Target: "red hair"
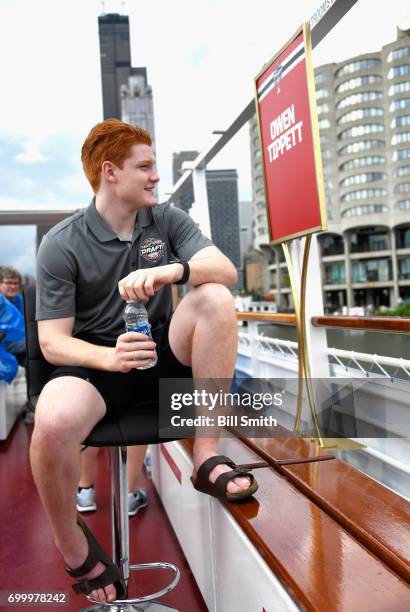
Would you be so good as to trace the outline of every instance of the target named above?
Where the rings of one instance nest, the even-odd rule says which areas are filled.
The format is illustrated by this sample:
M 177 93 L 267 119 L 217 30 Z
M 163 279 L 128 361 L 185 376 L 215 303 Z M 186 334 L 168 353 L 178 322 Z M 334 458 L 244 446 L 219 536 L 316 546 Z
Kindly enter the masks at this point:
M 151 146 L 152 142 L 151 136 L 147 131 L 140 127 L 128 124 L 116 119 L 108 119 L 94 126 L 89 133 L 82 147 L 81 154 L 81 158 L 85 174 L 95 194 L 98 191 L 101 179 L 101 169 L 104 161 L 109 161 L 121 168 L 125 159 L 129 156 L 131 146 L 135 144 L 145 144 Z

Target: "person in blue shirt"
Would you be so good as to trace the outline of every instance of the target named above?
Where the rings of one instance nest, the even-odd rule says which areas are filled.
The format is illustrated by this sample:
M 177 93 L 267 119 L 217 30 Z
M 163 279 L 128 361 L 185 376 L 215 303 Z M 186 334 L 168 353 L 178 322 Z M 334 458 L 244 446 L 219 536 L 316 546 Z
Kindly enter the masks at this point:
M 24 309 L 22 296 L 18 293 L 21 289 L 21 275 L 15 268 L 2 266 L 0 269 L 0 334 L 3 334 L 2 342 L 6 350 L 15 356 L 20 365 L 26 366 L 26 352 L 24 322 Z
M 17 355 L 14 355 L 9 347 L 15 348 L 19 351 L 21 356 L 22 341 L 24 344 L 24 322 L 23 317 L 20 311 L 0 293 L 0 379 L 8 383 L 12 382 L 18 370 L 18 362 Z

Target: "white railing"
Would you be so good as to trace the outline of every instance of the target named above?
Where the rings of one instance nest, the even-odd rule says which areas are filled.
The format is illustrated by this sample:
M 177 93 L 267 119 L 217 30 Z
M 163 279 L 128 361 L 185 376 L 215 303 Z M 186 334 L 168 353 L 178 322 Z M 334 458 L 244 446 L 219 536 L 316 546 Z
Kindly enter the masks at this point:
M 336 376 L 342 371 L 347 375 L 353 375 L 357 377 L 381 376 L 391 380 L 395 378 L 404 378 L 410 381 L 410 360 L 399 358 L 378 355 L 327 347 L 327 351 L 332 374 Z M 256 378 L 259 369 L 258 363 L 268 356 L 287 360 L 291 359 L 298 360 L 298 342 L 268 337 L 255 331 L 255 327 L 251 324 L 249 328 L 249 334 L 241 330 L 238 334 L 239 340 L 238 351 L 256 357 L 256 362 L 252 362 L 252 373 Z M 386 372 L 386 367 L 395 369 L 393 373 Z M 396 376 L 400 372 L 402 376 Z

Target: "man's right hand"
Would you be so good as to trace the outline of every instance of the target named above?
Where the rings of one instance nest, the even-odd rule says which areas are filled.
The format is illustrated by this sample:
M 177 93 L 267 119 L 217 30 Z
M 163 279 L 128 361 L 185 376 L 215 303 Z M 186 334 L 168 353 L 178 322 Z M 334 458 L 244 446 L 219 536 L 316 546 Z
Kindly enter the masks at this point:
M 154 359 L 156 355 L 156 344 L 144 334 L 136 332 L 127 332 L 118 336 L 116 346 L 110 352 L 110 362 L 108 368 L 109 371 L 128 372 L 135 368 L 144 367 L 150 364 Z
M 41 349 L 46 360 L 56 366 L 72 365 L 114 372 L 128 372 L 135 368 L 147 366 L 151 363 L 155 356 L 155 342 L 144 334 L 136 332 L 127 332 L 117 337 L 116 347 L 98 346 L 72 336 L 74 317 L 60 319 L 42 320 L 38 322 L 39 339 Z

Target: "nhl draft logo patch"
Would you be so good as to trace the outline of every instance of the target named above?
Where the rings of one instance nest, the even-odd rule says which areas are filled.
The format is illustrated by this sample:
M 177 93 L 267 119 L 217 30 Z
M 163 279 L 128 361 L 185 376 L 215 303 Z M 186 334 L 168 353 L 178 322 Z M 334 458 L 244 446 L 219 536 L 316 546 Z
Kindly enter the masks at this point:
M 154 263 L 158 261 L 162 257 L 164 250 L 165 245 L 163 241 L 157 238 L 146 238 L 142 243 L 140 248 L 140 252 L 143 258 L 148 261 Z

